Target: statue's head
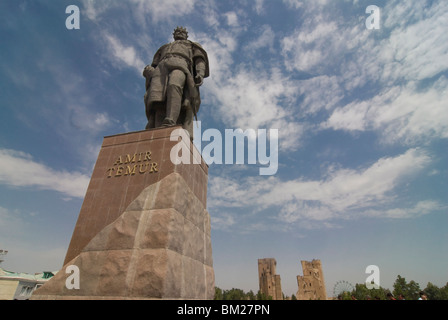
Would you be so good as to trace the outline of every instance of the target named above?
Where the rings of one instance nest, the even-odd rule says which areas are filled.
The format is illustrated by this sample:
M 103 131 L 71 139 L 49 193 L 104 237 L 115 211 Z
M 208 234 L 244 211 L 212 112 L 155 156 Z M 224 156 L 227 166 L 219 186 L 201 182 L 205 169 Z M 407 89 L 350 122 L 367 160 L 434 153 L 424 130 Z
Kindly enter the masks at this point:
M 176 28 L 173 33 L 173 36 L 175 40 L 187 40 L 188 38 L 188 34 L 187 29 L 181 26 Z

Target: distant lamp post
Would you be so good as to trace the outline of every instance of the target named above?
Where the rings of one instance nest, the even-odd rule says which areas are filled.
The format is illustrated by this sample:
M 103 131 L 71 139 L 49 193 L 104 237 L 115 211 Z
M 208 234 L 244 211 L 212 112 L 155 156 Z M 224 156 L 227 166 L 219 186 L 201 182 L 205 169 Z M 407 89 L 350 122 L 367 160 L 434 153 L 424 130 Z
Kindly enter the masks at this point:
M 0 248 L 0 265 L 4 260 L 4 258 L 3 257 L 9 252 L 6 250 L 1 250 Z

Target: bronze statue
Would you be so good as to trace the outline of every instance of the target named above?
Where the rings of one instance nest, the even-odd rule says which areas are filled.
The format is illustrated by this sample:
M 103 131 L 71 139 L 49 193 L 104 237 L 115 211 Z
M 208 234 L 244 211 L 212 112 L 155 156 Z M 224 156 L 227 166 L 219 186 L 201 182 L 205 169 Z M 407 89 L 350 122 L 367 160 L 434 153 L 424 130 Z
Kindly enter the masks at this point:
M 143 71 L 143 75 L 146 79 L 146 92 L 144 98 L 148 123 L 145 129 L 176 125 L 180 125 L 189 132 L 191 140 L 193 137 L 193 118 L 197 116 L 201 102 L 199 88 L 203 83 L 203 79 L 209 76 L 209 64 L 207 54 L 200 44 L 188 40 L 188 33 L 186 29 L 182 27 L 177 27 L 173 32 L 174 41 L 164 45 L 156 52 L 151 65 L 146 66 Z

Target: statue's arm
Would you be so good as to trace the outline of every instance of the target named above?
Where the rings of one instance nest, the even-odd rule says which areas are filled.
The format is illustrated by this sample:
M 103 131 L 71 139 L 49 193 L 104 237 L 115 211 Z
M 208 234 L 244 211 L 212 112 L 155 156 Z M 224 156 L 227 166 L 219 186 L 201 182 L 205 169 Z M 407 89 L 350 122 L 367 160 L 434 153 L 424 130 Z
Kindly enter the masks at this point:
M 153 58 L 153 60 L 151 66 L 154 68 L 158 67 L 157 66 L 160 62 L 162 58 L 162 53 L 165 49 L 167 45 L 163 45 L 163 46 L 159 48 L 157 52 L 155 54 Z
M 151 65 L 154 68 L 156 68 L 160 61 L 161 57 L 160 53 L 158 52 L 154 57 L 153 61 Z
M 206 52 L 199 43 L 193 43 L 193 59 L 195 71 L 195 78 L 196 86 L 198 86 L 202 85 L 203 81 L 203 79 L 209 76 L 209 66 L 208 57 Z
M 197 58 L 195 61 L 196 76 L 195 77 L 196 86 L 200 86 L 203 84 L 203 80 L 205 75 L 206 66 L 205 61 L 201 58 Z
M 152 75 L 153 70 L 154 72 L 154 67 L 149 65 L 148 65 L 144 68 L 143 72 L 143 76 L 146 78 L 150 78 Z

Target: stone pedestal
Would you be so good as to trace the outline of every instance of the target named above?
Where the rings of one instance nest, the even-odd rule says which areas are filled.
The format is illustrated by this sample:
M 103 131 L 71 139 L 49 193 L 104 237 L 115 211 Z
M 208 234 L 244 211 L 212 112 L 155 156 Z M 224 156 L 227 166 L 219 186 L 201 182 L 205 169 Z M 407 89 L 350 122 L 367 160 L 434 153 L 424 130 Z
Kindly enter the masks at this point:
M 33 294 L 32 299 L 214 299 L 214 277 L 210 231 L 210 217 L 206 207 L 208 168 L 192 143 L 187 141 L 190 152 L 190 164 L 173 164 L 170 158 L 171 149 L 181 141 L 180 135 L 172 135 L 173 130 L 179 131 L 180 127 L 169 127 L 105 137 L 91 179 L 67 253 L 63 268 L 50 280 Z M 79 267 L 79 289 L 68 289 L 65 282 L 70 275 L 64 271 L 71 265 Z

